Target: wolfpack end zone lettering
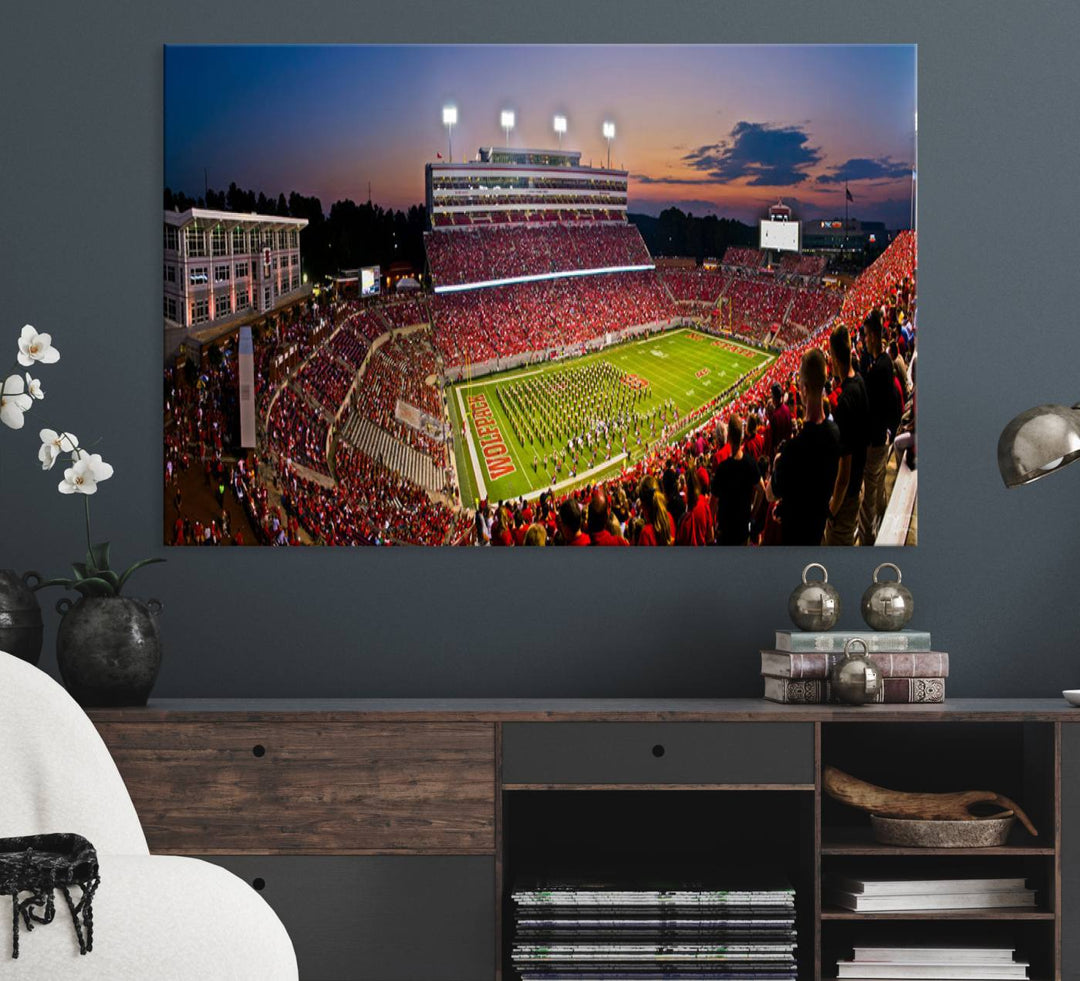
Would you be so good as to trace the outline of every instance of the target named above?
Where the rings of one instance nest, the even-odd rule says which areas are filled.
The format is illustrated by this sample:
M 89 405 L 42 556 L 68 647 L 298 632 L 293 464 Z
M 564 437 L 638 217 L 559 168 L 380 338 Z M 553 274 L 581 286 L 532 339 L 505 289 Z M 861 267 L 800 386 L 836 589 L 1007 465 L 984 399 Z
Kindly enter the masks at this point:
M 496 479 L 512 474 L 515 469 L 499 428 L 484 394 L 469 395 L 467 399 L 479 438 L 483 455 L 490 477 Z

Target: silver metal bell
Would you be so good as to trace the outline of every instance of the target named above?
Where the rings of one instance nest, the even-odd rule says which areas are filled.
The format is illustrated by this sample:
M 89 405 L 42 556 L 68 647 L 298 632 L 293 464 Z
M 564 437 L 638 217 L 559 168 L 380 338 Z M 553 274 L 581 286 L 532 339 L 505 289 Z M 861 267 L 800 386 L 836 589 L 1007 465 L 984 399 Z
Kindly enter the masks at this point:
M 902 629 L 912 618 L 914 610 L 913 598 L 911 592 L 901 584 L 902 576 L 901 570 L 894 563 L 886 562 L 878 566 L 874 571 L 872 585 L 864 592 L 861 603 L 861 612 L 864 620 L 873 630 L 884 631 L 894 631 Z M 897 577 L 895 582 L 879 581 L 879 573 L 888 567 L 895 571 Z
M 859 638 L 852 638 L 845 645 L 843 658 L 834 664 L 830 672 L 832 695 L 840 702 L 853 705 L 863 705 L 874 701 L 882 691 L 883 681 L 880 669 L 870 660 L 867 642 Z M 853 649 L 855 645 L 861 645 L 864 653 L 856 654 Z
M 811 563 L 802 570 L 802 583 L 796 587 L 789 597 L 788 612 L 792 622 L 802 631 L 829 631 L 835 626 L 840 616 L 841 606 L 840 596 L 836 588 L 828 583 L 828 571 L 821 563 Z M 809 571 L 816 568 L 822 570 L 823 580 L 810 582 L 807 578 Z

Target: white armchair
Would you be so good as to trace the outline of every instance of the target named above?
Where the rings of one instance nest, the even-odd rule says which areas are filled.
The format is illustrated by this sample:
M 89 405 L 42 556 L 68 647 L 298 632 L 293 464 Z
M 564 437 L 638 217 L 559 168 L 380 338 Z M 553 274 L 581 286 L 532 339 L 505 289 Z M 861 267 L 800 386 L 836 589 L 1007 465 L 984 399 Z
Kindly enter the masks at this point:
M 20 933 L 20 957 L 12 959 L 10 898 L 0 896 L 0 980 L 57 981 L 80 978 L 110 981 L 296 981 L 298 974 L 293 947 L 281 922 L 251 886 L 220 867 L 191 858 L 150 855 L 140 822 L 118 771 L 93 724 L 62 687 L 33 666 L 0 651 L 0 838 L 70 831 L 87 838 L 97 849 L 102 880 L 94 899 L 94 949 L 81 956 L 70 918 L 61 902 L 54 923 Z

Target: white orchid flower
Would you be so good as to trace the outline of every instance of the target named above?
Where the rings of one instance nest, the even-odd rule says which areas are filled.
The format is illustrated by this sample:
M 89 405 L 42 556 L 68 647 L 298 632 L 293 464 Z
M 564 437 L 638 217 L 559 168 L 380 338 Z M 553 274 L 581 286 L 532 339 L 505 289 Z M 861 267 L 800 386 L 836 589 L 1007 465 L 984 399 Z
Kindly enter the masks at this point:
M 34 379 L 28 371 L 25 375 L 26 385 L 26 391 L 33 399 L 40 400 L 44 399 L 44 393 L 39 379 Z
M 0 422 L 13 429 L 21 429 L 24 424 L 24 413 L 28 411 L 32 404 L 32 396 L 25 393 L 25 381 L 19 374 L 13 374 L 8 376 L 0 388 Z
M 51 335 L 44 333 L 38 333 L 32 325 L 27 324 L 23 328 L 18 342 L 19 352 L 17 357 L 19 364 L 25 367 L 30 367 L 33 363 L 38 362 L 49 364 L 58 361 L 60 357 L 59 351 L 51 345 Z
M 78 439 L 73 433 L 59 433 L 47 428 L 41 430 L 39 434 L 42 443 L 38 453 L 38 458 L 42 465 L 42 470 L 50 470 L 61 453 L 73 453 L 78 447 Z
M 96 493 L 98 483 L 107 479 L 114 475 L 112 466 L 103 461 L 100 454 L 91 454 L 85 450 L 75 450 L 77 458 L 71 467 L 65 470 L 63 479 L 58 486 L 59 492 L 63 494 L 79 493 L 89 495 Z

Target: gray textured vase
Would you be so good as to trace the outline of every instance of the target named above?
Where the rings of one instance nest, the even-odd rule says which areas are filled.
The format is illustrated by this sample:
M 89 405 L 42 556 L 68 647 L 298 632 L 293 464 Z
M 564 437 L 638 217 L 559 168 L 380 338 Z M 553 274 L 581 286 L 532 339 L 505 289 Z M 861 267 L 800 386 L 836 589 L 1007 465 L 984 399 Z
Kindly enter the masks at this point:
M 57 611 L 63 614 L 57 637 L 57 653 L 59 668 L 65 687 L 81 706 L 90 707 L 145 705 L 159 673 L 162 653 L 157 621 L 162 606 L 157 600 L 143 601 L 122 597 L 85 597 L 74 603 L 65 596 L 57 604 Z
M 28 572 L 21 576 L 12 570 L 0 570 L 0 650 L 35 665 L 39 662 L 43 638 L 43 624 L 40 606 L 28 580 L 35 579 L 40 581 L 41 576 L 34 572 Z

